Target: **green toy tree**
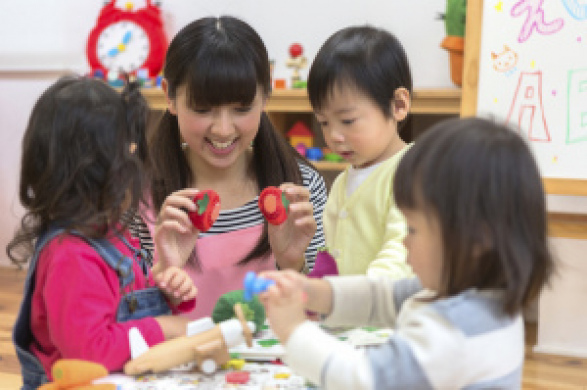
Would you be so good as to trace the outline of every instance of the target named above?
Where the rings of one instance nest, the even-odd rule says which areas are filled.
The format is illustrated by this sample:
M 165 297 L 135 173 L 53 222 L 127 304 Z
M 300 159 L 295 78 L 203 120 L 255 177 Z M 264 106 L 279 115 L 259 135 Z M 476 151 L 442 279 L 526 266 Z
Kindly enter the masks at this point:
M 466 18 L 466 0 L 447 0 L 445 13 L 442 17 L 444 21 L 445 25 L 446 36 L 441 45 L 445 49 L 449 51 L 450 55 L 451 79 L 456 85 L 461 86 L 462 84 L 463 59 Z
M 215 306 L 212 313 L 212 320 L 217 323 L 230 319 L 236 316 L 234 312 L 234 304 L 240 303 L 246 320 L 254 322 L 256 327 L 256 332 L 261 330 L 266 317 L 264 308 L 256 296 L 248 302 L 244 299 L 244 294 L 243 290 L 235 290 L 224 294 L 220 297 Z

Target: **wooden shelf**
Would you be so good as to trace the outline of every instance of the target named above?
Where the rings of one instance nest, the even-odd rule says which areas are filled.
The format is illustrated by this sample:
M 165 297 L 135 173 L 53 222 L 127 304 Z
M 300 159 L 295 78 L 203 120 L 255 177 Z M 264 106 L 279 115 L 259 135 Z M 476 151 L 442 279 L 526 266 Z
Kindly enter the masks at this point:
M 454 88 L 446 88 L 442 89 L 416 89 L 413 94 L 412 105 L 410 112 L 414 114 L 459 114 L 461 101 L 461 90 Z M 266 107 L 266 112 L 301 113 L 312 113 L 312 109 L 309 103 L 306 89 L 290 90 L 274 89 Z M 165 98 L 161 89 L 157 88 L 146 88 L 141 91 L 153 110 L 165 110 L 167 106 Z

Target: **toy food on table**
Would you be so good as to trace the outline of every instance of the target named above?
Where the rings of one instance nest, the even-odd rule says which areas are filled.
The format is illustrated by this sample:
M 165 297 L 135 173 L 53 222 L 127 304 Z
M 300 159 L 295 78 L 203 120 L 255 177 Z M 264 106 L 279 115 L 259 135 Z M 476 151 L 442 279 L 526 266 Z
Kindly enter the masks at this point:
M 115 390 L 116 386 L 112 384 L 92 384 L 93 380 L 108 376 L 108 370 L 101 364 L 84 360 L 72 359 L 58 359 L 52 366 L 51 371 L 54 381 L 38 388 L 44 390 L 54 389 L 55 390 L 74 389 L 79 390 L 83 389 L 104 390 Z
M 280 188 L 269 186 L 264 189 L 259 196 L 258 203 L 260 210 L 269 223 L 276 225 L 283 223 L 287 218 L 289 202 L 284 192 Z
M 254 323 L 246 321 L 240 304 L 236 304 L 234 308 L 237 318 L 228 320 L 189 336 L 182 336 L 157 344 L 139 356 L 126 363 L 124 367 L 124 373 L 128 375 L 138 375 L 150 372 L 157 373 L 181 366 L 183 364 L 195 361 L 200 371 L 207 374 L 212 374 L 223 364 L 231 359 L 227 348 L 246 342 L 247 346 L 252 346 L 252 334 L 255 330 Z
M 220 199 L 218 194 L 213 190 L 205 190 L 198 193 L 193 199 L 194 202 L 197 206 L 197 210 L 187 214 L 193 224 L 199 231 L 204 232 L 208 231 L 218 217 L 220 210 Z
M 264 324 L 266 316 L 264 308 L 257 297 L 253 295 L 252 299 L 246 300 L 244 290 L 235 290 L 224 294 L 219 298 L 212 312 L 212 319 L 216 324 L 235 317 L 234 306 L 238 303 L 241 305 L 245 319 L 254 323 L 257 331 L 261 329 Z

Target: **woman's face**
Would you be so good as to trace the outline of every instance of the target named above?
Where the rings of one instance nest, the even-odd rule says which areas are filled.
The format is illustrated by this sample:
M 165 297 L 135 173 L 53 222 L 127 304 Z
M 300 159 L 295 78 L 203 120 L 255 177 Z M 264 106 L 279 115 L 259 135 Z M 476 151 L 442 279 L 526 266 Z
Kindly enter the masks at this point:
M 212 169 L 227 169 L 246 160 L 245 153 L 249 148 L 259 129 L 261 115 L 265 105 L 266 100 L 260 87 L 257 88 L 257 93 L 251 104 L 246 106 L 239 103 L 233 103 L 210 107 L 188 107 L 186 99 L 186 91 L 184 86 L 178 88 L 176 99 L 168 99 L 169 111 L 178 118 L 181 140 L 187 144 L 186 155 L 191 164 L 196 164 L 200 167 L 208 167 Z

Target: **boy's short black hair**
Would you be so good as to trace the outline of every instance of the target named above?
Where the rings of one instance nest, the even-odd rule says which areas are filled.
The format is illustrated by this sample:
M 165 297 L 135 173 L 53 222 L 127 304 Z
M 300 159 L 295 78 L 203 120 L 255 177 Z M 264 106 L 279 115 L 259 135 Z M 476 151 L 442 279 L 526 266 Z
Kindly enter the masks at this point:
M 390 104 L 394 99 L 394 92 L 401 87 L 406 88 L 411 96 L 412 92 L 412 78 L 406 53 L 398 39 L 388 31 L 369 26 L 356 26 L 342 29 L 335 33 L 323 44 L 311 66 L 308 79 L 308 93 L 311 104 L 315 111 L 320 111 L 329 98 L 335 88 L 347 87 L 354 88 L 375 102 L 387 118 L 392 115 Z

